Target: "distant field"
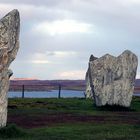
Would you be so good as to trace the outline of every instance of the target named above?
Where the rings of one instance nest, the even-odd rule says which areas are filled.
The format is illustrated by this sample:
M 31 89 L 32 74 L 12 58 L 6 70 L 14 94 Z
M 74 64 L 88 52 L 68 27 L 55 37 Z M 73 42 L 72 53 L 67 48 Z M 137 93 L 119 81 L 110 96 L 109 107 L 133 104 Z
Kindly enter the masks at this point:
M 25 139 L 33 140 L 106 140 L 125 140 L 123 139 L 130 140 L 139 140 L 140 134 L 140 97 L 134 97 L 132 103 L 131 108 L 120 108 L 116 107 L 115 109 L 109 108 L 96 108 L 93 104 L 93 100 L 87 100 L 80 98 L 81 99 L 76 98 L 70 99 L 54 99 L 56 98 L 48 99 L 10 99 L 8 109 L 8 126 L 6 130 L 0 131 L 0 137 L 4 138 L 6 135 L 8 139 L 19 140 L 27 140 Z M 9 125 L 12 123 L 16 124 L 18 126 Z M 14 135 L 12 135 L 13 131 L 17 133 Z

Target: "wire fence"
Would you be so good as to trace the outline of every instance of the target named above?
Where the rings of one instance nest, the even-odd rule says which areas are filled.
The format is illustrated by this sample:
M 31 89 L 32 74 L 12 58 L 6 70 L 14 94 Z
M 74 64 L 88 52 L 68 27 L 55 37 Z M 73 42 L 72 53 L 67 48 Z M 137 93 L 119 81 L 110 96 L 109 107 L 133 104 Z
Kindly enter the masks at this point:
M 37 97 L 41 97 L 42 94 L 47 95 L 42 97 L 46 98 L 44 97 L 50 97 L 47 94 L 50 94 L 52 98 L 53 97 L 58 97 L 56 98 L 67 97 L 74 97 L 85 98 L 84 86 L 79 85 L 74 87 L 75 86 L 69 87 L 71 86 L 67 87 L 69 86 L 63 86 L 60 84 L 43 85 L 44 84 L 39 85 L 35 85 L 31 84 L 32 85 L 21 84 L 23 85 L 17 84 L 19 85 L 13 84 L 15 85 L 10 84 L 9 90 L 9 94 L 14 92 L 17 93 L 17 92 L 20 93 L 21 97 L 22 98 L 23 98 L 27 97 L 27 93 L 28 95 L 31 94 L 33 91 L 34 93 L 34 95 L 32 96 L 36 95 L 35 93 L 37 93 L 41 95 Z M 55 95 L 53 96 L 52 95 L 53 91 L 55 91 Z M 19 95 L 18 96 L 19 98 Z
M 57 98 L 61 98 L 65 97 L 66 98 L 73 97 L 86 98 L 85 91 L 85 85 L 80 84 L 72 85 L 56 84 L 10 84 L 9 91 L 9 95 L 12 99 L 12 97 L 27 98 L 50 98 L 52 97 Z M 136 96 L 140 96 L 140 87 L 136 87 L 135 85 L 134 91 L 134 95 Z

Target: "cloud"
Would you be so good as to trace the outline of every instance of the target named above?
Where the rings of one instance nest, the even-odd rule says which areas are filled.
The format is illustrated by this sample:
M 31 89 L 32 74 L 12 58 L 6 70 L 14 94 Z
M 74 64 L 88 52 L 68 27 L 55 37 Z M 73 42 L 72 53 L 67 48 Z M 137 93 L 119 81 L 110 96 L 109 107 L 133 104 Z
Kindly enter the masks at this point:
M 138 0 L 122 0 L 124 1 L 120 0 L 117 0 L 117 2 L 120 2 L 118 3 L 125 5 L 123 6 L 128 6 L 139 5 L 140 3 L 140 1 Z
M 56 75 L 58 79 L 84 79 L 85 75 L 85 71 L 81 70 L 73 70 L 71 71 L 65 71 L 55 74 L 54 78 Z
M 37 76 L 40 78 L 44 78 L 54 79 L 58 76 L 53 74 L 57 72 L 61 76 L 68 77 L 68 72 L 74 79 L 73 72 L 78 75 L 75 71 L 86 70 L 90 54 L 94 54 L 95 56 L 99 57 L 105 54 L 105 53 L 109 53 L 116 56 L 126 49 L 133 51 L 140 58 L 140 39 L 139 41 L 140 31 L 139 25 L 140 21 L 140 0 L 70 0 L 68 3 L 68 0 L 45 0 L 41 1 L 37 0 L 25 0 L 21 1 L 17 0 L 0 0 L 0 15 L 1 17 L 13 9 L 18 9 L 20 13 L 21 21 L 20 43 L 20 47 L 17 58 L 12 64 L 12 68 L 15 74 L 20 77 L 22 75 L 25 77 Z M 29 71 L 22 71 L 26 68 L 31 70 Z M 137 76 L 139 78 L 139 72 Z M 140 69 L 137 70 L 140 72 Z
M 29 56 L 28 60 L 24 61 L 27 63 L 38 64 L 42 65 L 43 64 L 52 64 L 52 62 L 48 60 L 48 59 L 45 53 L 41 53 L 38 52 L 34 53 L 33 54 Z
M 63 19 L 65 20 L 58 20 L 51 22 L 46 22 L 48 21 L 40 23 L 39 24 L 34 26 L 33 28 L 33 32 L 36 32 L 38 34 L 50 34 L 52 36 L 61 34 L 74 33 L 88 33 L 92 32 L 92 29 L 93 25 L 85 23 L 82 23 L 75 20 Z
M 67 10 L 61 9 L 54 7 L 49 7 L 47 4 L 47 6 L 42 4 L 42 5 L 23 3 L 14 3 L 16 4 L 10 3 L 1 3 L 0 1 L 0 14 L 1 18 L 3 16 L 7 13 L 14 9 L 18 9 L 20 13 L 21 19 L 21 21 L 25 24 L 28 24 L 28 22 L 33 24 L 37 22 L 42 21 L 45 19 L 48 21 L 52 21 L 58 19 L 62 19 L 69 15 L 70 14 Z M 25 20 L 27 20 L 26 23 L 25 22 Z
M 71 51 L 67 52 L 69 51 L 46 51 L 48 52 L 44 52 L 40 53 L 42 52 L 36 52 L 29 55 L 31 56 L 26 56 L 26 58 L 24 60 L 20 59 L 22 60 L 17 60 L 18 64 L 19 63 L 21 62 L 25 64 L 27 63 L 38 64 L 42 65 L 43 64 L 60 64 L 62 61 L 62 59 L 64 64 L 65 61 L 63 60 L 64 58 L 67 62 L 67 59 L 74 57 L 75 57 L 79 54 L 77 52 Z
M 10 1 L 12 0 L 1 0 L 1 3 L 10 4 L 8 3 L 13 4 L 26 4 L 30 5 L 30 4 L 34 5 L 38 5 L 38 6 L 42 5 L 55 6 L 59 4 L 64 2 L 65 1 L 67 0 L 59 0 L 61 1 L 55 0 L 50 0 L 52 1 L 48 0 L 41 0 L 43 1 L 37 0 L 23 0 L 25 1 L 14 0 Z
M 45 60 L 34 60 L 32 61 L 28 61 L 35 64 L 50 64 L 52 62 Z
M 140 79 L 140 72 L 138 72 L 136 76 L 136 79 Z
M 60 57 L 66 57 L 71 56 L 69 57 L 79 54 L 77 52 L 71 51 L 47 51 L 46 54 L 47 56 Z

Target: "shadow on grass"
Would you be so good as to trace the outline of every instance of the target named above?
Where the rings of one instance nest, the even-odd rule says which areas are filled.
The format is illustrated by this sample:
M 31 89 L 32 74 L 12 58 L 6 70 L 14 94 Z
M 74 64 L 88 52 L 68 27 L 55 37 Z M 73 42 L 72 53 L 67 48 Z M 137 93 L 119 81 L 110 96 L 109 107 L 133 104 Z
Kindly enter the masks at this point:
M 26 130 L 24 130 L 21 128 L 20 128 L 14 124 L 11 124 L 7 125 L 7 126 L 0 129 L 0 138 L 17 138 L 26 136 L 28 134 L 24 131 Z
M 98 107 L 96 106 L 95 108 L 100 111 L 111 111 L 115 112 L 119 111 L 124 112 L 135 112 L 136 110 L 129 107 L 124 107 L 117 105 L 111 105 L 113 106 L 109 105 L 107 105 Z

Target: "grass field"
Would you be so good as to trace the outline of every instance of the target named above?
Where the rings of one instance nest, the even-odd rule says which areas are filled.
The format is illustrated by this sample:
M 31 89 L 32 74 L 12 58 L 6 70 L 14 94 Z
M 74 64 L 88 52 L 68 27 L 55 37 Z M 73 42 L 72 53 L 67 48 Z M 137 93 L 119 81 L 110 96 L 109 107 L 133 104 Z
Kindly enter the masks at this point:
M 71 99 L 10 99 L 8 109 L 8 126 L 0 130 L 0 139 L 21 140 L 125 140 L 140 140 L 140 97 L 134 97 L 132 103 L 131 108 L 128 109 L 124 108 L 115 107 L 115 109 L 110 107 L 96 108 L 93 104 L 92 100 L 78 99 L 75 98 Z

